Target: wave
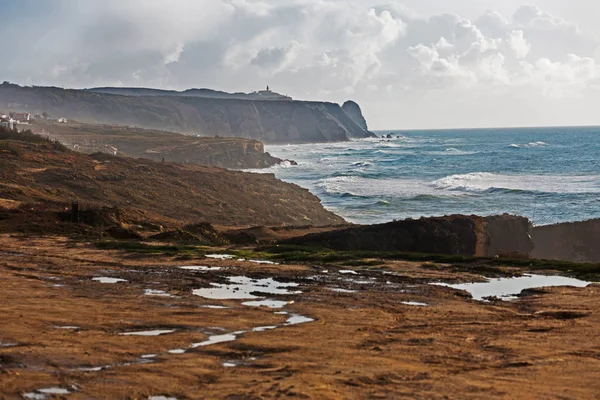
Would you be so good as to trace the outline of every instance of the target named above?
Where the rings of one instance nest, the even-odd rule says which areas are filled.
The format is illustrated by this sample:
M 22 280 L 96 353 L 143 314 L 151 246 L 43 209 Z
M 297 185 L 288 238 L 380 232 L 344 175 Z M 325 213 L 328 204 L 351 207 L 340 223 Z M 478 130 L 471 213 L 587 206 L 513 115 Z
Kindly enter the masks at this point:
M 452 147 L 448 148 L 444 151 L 436 151 L 426 152 L 426 154 L 430 155 L 449 156 L 453 156 L 472 155 L 477 154 L 480 152 L 472 151 L 468 151 L 460 150 L 456 148 Z
M 358 161 L 350 164 L 353 167 L 372 167 L 373 165 L 374 164 L 368 161 Z
M 476 192 L 499 190 L 521 192 L 533 192 L 569 194 L 577 194 L 600 193 L 600 176 L 596 175 L 590 176 L 555 175 L 514 175 L 496 174 L 484 172 L 473 173 L 448 176 L 437 180 L 432 183 L 434 187 L 440 190 Z
M 545 146 L 549 145 L 545 142 L 539 141 L 535 142 L 530 142 L 526 144 L 511 144 L 507 147 L 514 148 L 521 148 L 525 147 L 528 148 Z

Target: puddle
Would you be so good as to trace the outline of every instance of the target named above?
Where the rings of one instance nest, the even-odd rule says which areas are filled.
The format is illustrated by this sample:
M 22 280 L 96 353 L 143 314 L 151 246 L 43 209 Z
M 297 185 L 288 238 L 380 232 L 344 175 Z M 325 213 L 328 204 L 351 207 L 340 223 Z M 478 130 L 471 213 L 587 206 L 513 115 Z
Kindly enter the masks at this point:
M 54 326 L 55 329 L 73 330 L 77 330 L 81 328 L 78 326 Z
M 228 342 L 236 340 L 237 336 L 234 334 L 224 334 L 220 335 L 214 335 L 209 337 L 206 341 L 194 344 L 190 347 L 194 348 L 207 346 L 219 343 Z M 240 334 L 244 332 L 236 332 Z
M 314 320 L 314 319 L 300 315 L 296 314 L 292 314 L 292 316 L 291 316 L 286 320 L 285 325 L 293 325 L 306 323 L 315 321 Z
M 256 327 L 252 329 L 252 332 L 263 332 L 268 330 L 272 330 L 277 328 L 277 326 L 263 326 L 261 327 Z
M 226 254 L 208 254 L 210 255 L 205 255 L 206 258 L 218 259 L 223 260 L 230 260 L 235 258 L 235 256 L 234 255 Z
M 91 279 L 94 281 L 96 281 L 107 284 L 113 284 L 121 282 L 127 282 L 127 280 L 118 278 L 102 277 L 96 277 Z
M 183 266 L 178 268 L 181 268 L 179 269 L 194 271 L 199 271 L 203 272 L 212 271 L 217 271 L 222 269 L 221 267 L 217 267 L 199 266 Z
M 428 304 L 419 302 L 411 301 L 404 301 L 400 303 L 403 304 L 413 306 L 420 306 L 424 307 L 428 306 Z
M 59 395 L 69 394 L 71 393 L 69 390 L 61 388 L 56 387 L 52 387 L 50 388 L 40 389 L 36 391 L 45 394 L 54 394 Z
M 450 287 L 456 289 L 468 291 L 475 300 L 484 300 L 485 297 L 496 296 L 504 300 L 514 300 L 518 298 L 517 295 L 526 289 L 545 287 L 560 286 L 586 287 L 591 283 L 577 279 L 559 276 L 526 275 L 522 277 L 510 278 L 490 279 L 486 282 L 482 282 L 463 284 L 454 284 L 436 283 L 434 285 Z
M 356 280 L 348 279 L 347 281 L 352 283 L 359 284 L 375 284 L 377 283 L 376 280 Z
M 110 366 L 102 366 L 98 367 L 89 367 L 77 368 L 77 371 L 86 372 L 97 372 L 110 368 Z
M 355 290 L 351 290 L 340 288 L 329 287 L 328 289 L 335 292 L 344 293 L 356 293 L 356 291 Z
M 23 394 L 23 398 L 31 400 L 45 400 L 47 397 L 47 395 L 39 393 L 31 392 L 29 393 L 25 393 Z
M 184 349 L 173 349 L 168 351 L 169 354 L 183 354 L 188 350 Z
M 258 307 L 278 308 L 282 308 L 289 304 L 291 302 L 275 300 L 267 299 L 265 300 L 252 301 L 241 303 L 245 306 Z
M 146 359 L 152 359 L 157 357 L 159 355 L 155 354 L 144 354 L 146 355 L 141 355 L 141 358 Z
M 237 367 L 237 364 L 232 362 L 226 362 L 222 363 L 222 366 L 226 368 L 230 368 Z
M 47 399 L 49 395 L 66 395 L 72 393 L 68 390 L 62 388 L 54 387 L 49 388 L 39 389 L 34 392 L 31 392 L 23 394 L 24 398 L 32 400 L 43 400 Z
M 274 312 L 275 315 L 286 315 L 290 314 L 286 311 L 281 311 L 277 312 Z
M 280 264 L 275 262 L 263 260 L 247 260 L 250 262 L 260 264 L 274 265 L 278 265 Z
M 355 271 L 353 270 L 340 270 L 339 273 L 344 274 L 348 274 L 357 275 L 359 274 Z
M 221 284 L 211 283 L 212 288 L 205 288 L 193 290 L 193 294 L 209 299 L 256 299 L 261 297 L 251 293 L 255 292 L 284 295 L 300 294 L 300 291 L 291 291 L 286 288 L 299 286 L 295 283 L 284 283 L 276 281 L 271 278 L 265 279 L 253 279 L 241 276 L 239 277 L 229 277 L 230 284 Z
M 0 342 L 0 347 L 4 347 L 5 348 L 18 346 L 18 344 L 16 343 L 4 343 Z
M 231 307 L 216 305 L 203 305 L 202 308 L 217 309 L 228 309 Z
M 148 289 L 144 289 L 144 294 L 148 296 L 163 297 L 176 297 L 162 290 Z
M 151 330 L 147 331 L 129 332 L 121 333 L 118 335 L 129 336 L 158 336 L 175 332 L 177 330 L 174 329 L 170 330 Z

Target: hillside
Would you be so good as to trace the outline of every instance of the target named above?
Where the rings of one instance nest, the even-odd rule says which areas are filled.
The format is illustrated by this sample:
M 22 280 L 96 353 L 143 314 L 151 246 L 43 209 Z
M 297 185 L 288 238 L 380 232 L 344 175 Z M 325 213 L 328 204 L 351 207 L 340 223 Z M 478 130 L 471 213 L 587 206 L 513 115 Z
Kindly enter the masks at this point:
M 32 128 L 37 132 L 42 131 L 46 133 L 52 138 L 58 140 L 71 149 L 89 154 L 99 152 L 162 161 L 184 163 L 235 169 L 249 169 L 264 168 L 279 164 L 282 160 L 265 153 L 263 144 L 255 140 L 242 138 L 200 137 L 185 135 L 164 131 L 130 127 L 85 124 L 74 122 L 55 124 L 36 121 Z
M 357 116 L 351 117 L 343 111 L 340 105 L 332 103 L 283 100 L 247 100 L 224 98 L 209 98 L 193 96 L 128 96 L 93 92 L 85 90 L 68 90 L 51 87 L 26 87 L 5 83 L 0 86 L 0 107 L 10 111 L 46 112 L 52 115 L 93 123 L 129 125 L 146 128 L 173 131 L 190 135 L 237 137 L 259 140 L 264 143 L 302 143 L 347 141 L 352 138 L 370 137 L 374 135 L 356 123 Z
M 202 221 L 228 226 L 261 225 L 323 225 L 343 223 L 343 219 L 324 209 L 319 199 L 307 190 L 295 185 L 282 182 L 270 174 L 252 174 L 211 167 L 156 162 L 148 160 L 138 160 L 99 153 L 88 155 L 71 151 L 56 143 L 35 139 L 38 143 L 2 139 L 0 134 L 0 204 L 41 204 L 43 209 L 64 210 L 74 198 L 78 199 L 83 209 L 106 207 L 117 208 L 125 214 L 138 216 L 138 220 L 148 221 L 161 224 L 180 225 Z

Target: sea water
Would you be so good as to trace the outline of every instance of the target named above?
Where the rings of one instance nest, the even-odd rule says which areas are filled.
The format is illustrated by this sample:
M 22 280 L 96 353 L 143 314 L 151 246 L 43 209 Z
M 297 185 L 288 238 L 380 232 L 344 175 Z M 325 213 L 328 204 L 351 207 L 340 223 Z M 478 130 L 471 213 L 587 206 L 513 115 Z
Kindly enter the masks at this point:
M 278 178 L 307 188 L 320 198 L 326 208 L 355 223 L 376 223 L 411 217 L 469 214 L 488 215 L 511 213 L 528 217 L 537 225 L 600 218 L 600 127 L 582 127 L 578 128 L 541 128 L 375 132 L 381 137 L 340 143 L 267 146 L 266 151 L 277 157 L 298 161 L 298 167 L 285 164 L 260 171 L 274 173 Z M 381 134 L 393 134 L 393 139 L 382 139 Z

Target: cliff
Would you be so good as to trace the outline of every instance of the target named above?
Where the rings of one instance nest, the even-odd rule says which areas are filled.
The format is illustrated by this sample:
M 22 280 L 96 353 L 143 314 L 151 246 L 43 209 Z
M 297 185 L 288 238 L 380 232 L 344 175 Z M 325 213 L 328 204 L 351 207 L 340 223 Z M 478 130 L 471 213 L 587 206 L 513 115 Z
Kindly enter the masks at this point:
M 600 262 L 600 219 L 578 222 L 566 223 L 544 226 L 537 226 L 532 229 L 532 236 L 535 246 L 532 255 L 534 258 L 541 259 L 560 260 L 578 262 Z
M 272 156 L 264 151 L 264 145 L 258 141 L 244 138 L 202 137 L 189 136 L 170 132 L 137 128 L 76 123 L 60 124 L 37 123 L 31 126 L 36 131 L 44 130 L 53 138 L 65 144 L 68 148 L 89 154 L 99 152 L 139 158 L 145 158 L 158 161 L 185 163 L 234 169 L 245 169 L 266 168 L 280 163 L 284 160 Z
M 95 208 L 104 207 L 117 208 L 126 214 L 141 216 L 137 219 L 168 225 L 178 224 L 185 225 L 199 220 L 221 225 L 242 226 L 266 224 L 279 225 L 326 225 L 344 223 L 343 219 L 323 208 L 318 198 L 299 186 L 282 182 L 270 174 L 253 174 L 217 168 L 139 160 L 99 153 L 89 155 L 71 151 L 58 144 L 42 140 L 39 136 L 31 135 L 37 143 L 2 139 L 0 134 L 0 202 L 38 204 L 42 209 L 63 210 L 77 197 L 82 208 Z M 34 210 L 34 207 L 26 207 L 24 211 Z
M 383 224 L 351 227 L 327 232 L 311 234 L 281 242 L 286 244 L 309 245 L 329 248 L 337 250 L 396 251 L 414 253 L 485 256 L 502 256 L 528 258 L 533 246 L 529 233 L 529 221 L 523 217 L 507 215 L 487 217 L 454 215 L 444 217 L 432 218 L 410 219 Z
M 283 100 L 248 100 L 232 98 L 213 98 L 190 96 L 147 95 L 143 96 L 107 94 L 83 90 L 67 90 L 50 87 L 23 87 L 11 84 L 2 84 L 0 88 L 0 107 L 11 111 L 46 112 L 52 115 L 93 123 L 128 125 L 153 129 L 167 130 L 192 135 L 238 137 L 257 140 L 268 144 L 285 143 L 334 142 L 374 136 L 360 126 L 337 104 L 332 103 Z
M 342 110 L 360 127 L 366 131 L 368 131 L 368 126 L 366 120 L 363 115 L 360 106 L 356 102 L 352 101 L 346 101 L 342 106 Z

